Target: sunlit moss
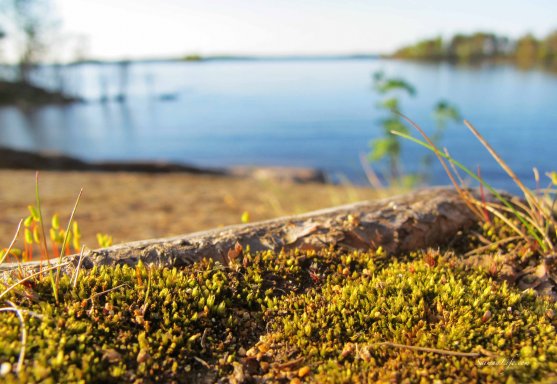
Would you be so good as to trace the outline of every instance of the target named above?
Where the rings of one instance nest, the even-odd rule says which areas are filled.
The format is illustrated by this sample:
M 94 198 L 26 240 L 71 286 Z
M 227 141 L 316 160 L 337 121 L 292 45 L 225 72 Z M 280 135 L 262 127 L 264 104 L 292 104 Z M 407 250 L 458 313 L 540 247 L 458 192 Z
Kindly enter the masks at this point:
M 214 382 L 220 379 L 289 382 L 353 382 L 396 381 L 416 382 L 477 380 L 499 382 L 521 382 L 529 378 L 542 378 L 557 370 L 557 305 L 528 291 L 522 292 L 481 272 L 455 265 L 452 257 L 432 251 L 413 253 L 397 260 L 381 251 L 368 253 L 340 253 L 329 250 L 320 252 L 244 253 L 227 266 L 205 260 L 181 269 L 146 267 L 103 267 L 81 272 L 75 289 L 67 276 L 61 279 L 57 304 L 47 278 L 23 284 L 5 297 L 22 309 L 34 312 L 25 314 L 28 336 L 23 370 L 18 375 L 14 371 L 20 351 L 20 323 L 14 313 L 0 313 L 0 363 L 6 382 L 132 382 L 137 380 L 167 382 Z M 457 352 L 479 352 L 481 357 L 452 356 L 376 344 L 386 342 Z M 498 356 L 485 356 L 488 351 Z
M 280 346 L 272 353 L 278 357 L 285 355 L 302 356 L 314 366 L 315 380 L 321 382 L 384 380 L 404 378 L 416 383 L 423 379 L 459 379 L 504 381 L 511 376 L 521 381 L 557 369 L 557 336 L 555 332 L 556 321 L 548 313 L 555 310 L 555 304 L 539 299 L 530 291 L 521 293 L 509 288 L 505 282 L 497 283 L 477 272 L 456 269 L 444 264 L 442 258 L 439 264 L 432 267 L 422 260 L 406 263 L 395 263 L 371 276 L 366 276 L 360 272 L 352 273 L 340 283 L 331 279 L 322 286 L 311 289 L 303 295 L 290 295 L 282 301 L 269 316 L 273 332 L 265 337 L 270 344 Z M 482 356 L 478 358 L 448 356 L 438 353 L 426 353 L 377 344 L 385 342 L 459 352 L 479 352 Z M 509 366 L 493 366 L 507 361 Z M 498 356 L 485 356 L 488 351 Z

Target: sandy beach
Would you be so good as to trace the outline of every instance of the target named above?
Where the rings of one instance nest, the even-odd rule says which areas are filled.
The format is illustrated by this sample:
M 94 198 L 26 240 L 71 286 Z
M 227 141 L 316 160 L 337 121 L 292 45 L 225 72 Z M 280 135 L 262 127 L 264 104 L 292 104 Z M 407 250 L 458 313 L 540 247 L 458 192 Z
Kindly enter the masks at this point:
M 378 192 L 374 192 L 371 188 L 322 184 L 297 184 L 238 177 L 176 173 L 157 174 L 42 171 L 40 175 L 41 203 L 45 220 L 58 212 L 62 223 L 68 218 L 80 189 L 84 190 L 76 215 L 83 236 L 82 243 L 91 248 L 96 248 L 96 234 L 100 232 L 112 235 L 115 243 L 183 234 L 216 227 L 240 223 L 243 212 L 248 212 L 251 222 L 328 207 L 346 203 L 378 197 Z M 35 171 L 24 171 L 0 170 L 0 213 L 0 247 L 7 247 L 20 219 L 28 215 L 27 205 L 34 203 Z

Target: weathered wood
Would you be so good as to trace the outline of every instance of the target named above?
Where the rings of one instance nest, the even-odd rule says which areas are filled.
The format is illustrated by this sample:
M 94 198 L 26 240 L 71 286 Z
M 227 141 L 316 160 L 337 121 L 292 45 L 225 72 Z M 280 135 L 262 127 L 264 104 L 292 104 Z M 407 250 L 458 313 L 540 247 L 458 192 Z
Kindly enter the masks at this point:
M 432 188 L 386 199 L 362 202 L 303 214 L 250 224 L 232 226 L 175 237 L 134 242 L 118 245 L 108 248 L 90 251 L 84 261 L 84 266 L 125 264 L 134 265 L 140 260 L 158 265 L 171 266 L 188 265 L 205 257 L 227 262 L 229 253 L 238 241 L 245 249 L 248 245 L 252 251 L 291 249 L 295 248 L 318 249 L 332 245 L 340 248 L 365 250 L 381 246 L 389 252 L 396 253 L 446 243 L 452 239 L 458 231 L 470 227 L 478 220 L 453 189 L 443 188 Z
M 255 251 L 300 248 L 318 249 L 332 245 L 352 249 L 369 249 L 381 245 L 389 252 L 407 251 L 446 242 L 460 230 L 473 224 L 476 220 L 473 214 L 453 189 L 429 189 L 387 199 L 357 203 L 314 212 L 302 215 L 282 218 L 245 225 L 238 225 L 171 238 L 142 241 L 115 246 L 107 249 L 90 252 L 89 260 L 97 265 L 116 264 L 134 264 L 141 259 L 143 262 L 164 265 L 181 265 L 190 264 L 205 257 L 215 259 L 223 262 L 227 260 L 229 250 L 233 249 L 236 242 Z

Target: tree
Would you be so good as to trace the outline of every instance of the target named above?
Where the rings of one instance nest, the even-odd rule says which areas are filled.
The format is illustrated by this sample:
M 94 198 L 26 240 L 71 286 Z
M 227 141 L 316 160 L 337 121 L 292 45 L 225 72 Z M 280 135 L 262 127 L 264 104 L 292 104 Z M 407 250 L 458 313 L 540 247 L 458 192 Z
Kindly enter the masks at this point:
M 35 65 L 41 61 L 48 52 L 48 47 L 51 33 L 56 29 L 56 25 L 49 0 L 4 0 L 2 4 L 2 9 L 3 23 L 6 29 L 6 39 L 10 40 L 16 58 L 17 70 L 17 80 L 24 83 L 30 83 L 30 74 Z
M 539 43 L 533 35 L 529 34 L 522 37 L 517 41 L 515 53 L 515 57 L 517 62 L 519 66 L 524 67 L 530 67 L 534 65 L 537 61 L 539 57 Z
M 441 36 L 436 38 L 423 40 L 418 42 L 417 44 L 402 48 L 396 52 L 393 56 L 397 58 L 408 58 L 428 60 L 442 60 L 445 54 L 444 49 L 444 44 Z
M 557 66 L 557 30 L 551 33 L 542 41 L 541 46 L 541 51 L 540 56 L 544 64 L 548 66 Z

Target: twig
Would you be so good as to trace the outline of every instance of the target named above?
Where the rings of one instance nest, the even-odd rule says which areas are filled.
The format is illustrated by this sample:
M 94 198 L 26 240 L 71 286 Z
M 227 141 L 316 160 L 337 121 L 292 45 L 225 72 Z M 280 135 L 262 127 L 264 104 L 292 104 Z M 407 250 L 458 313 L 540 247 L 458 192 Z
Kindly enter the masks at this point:
M 526 186 L 522 182 L 507 164 L 503 160 L 493 148 L 485 139 L 475 128 L 469 121 L 465 120 L 464 119 L 464 123 L 474 135 L 488 151 L 492 156 L 517 185 L 520 189 L 524 192 L 526 200 L 531 204 L 532 208 L 537 208 L 540 212 L 541 209 L 536 198 Z
M 489 244 L 474 249 L 464 254 L 465 257 L 473 256 L 474 255 L 479 254 L 493 246 L 499 246 L 506 243 L 513 241 L 518 240 L 522 237 L 519 236 L 512 236 L 494 242 L 490 242 Z
M 202 349 L 206 349 L 206 341 L 208 330 L 208 328 L 205 328 L 205 329 L 200 340 L 200 344 L 202 348 Z
M 555 225 L 552 215 L 544 210 L 540 203 L 539 199 L 534 195 L 530 189 L 526 187 L 518 177 L 512 170 L 503 160 L 493 148 L 475 128 L 471 123 L 464 119 L 464 123 L 474 135 L 488 151 L 506 173 L 507 173 L 520 189 L 523 193 L 526 200 L 530 207 L 529 212 L 532 218 L 535 218 L 537 213 L 541 216 Z M 534 234 L 533 234 L 536 239 L 544 249 L 548 246 L 552 252 L 555 248 L 552 242 L 548 238 L 545 244 Z
M 448 162 L 455 175 L 459 181 L 460 185 L 464 188 L 465 188 L 467 183 L 465 181 L 462 177 L 460 173 L 454 163 L 449 161 L 450 162 Z M 450 159 L 451 155 L 447 148 L 444 148 L 444 152 L 448 159 L 449 157 Z
M 277 369 L 282 369 L 290 367 L 296 365 L 301 362 L 303 361 L 303 357 L 301 357 L 284 363 L 274 365 L 273 367 Z
M 41 256 L 41 262 L 43 257 L 46 258 L 47 263 L 50 268 L 50 262 L 48 253 L 48 249 L 46 237 L 44 228 L 44 224 L 42 214 L 40 201 L 39 184 L 39 171 L 37 171 L 35 177 L 35 191 L 36 207 L 38 212 L 42 241 L 39 245 L 39 247 L 42 247 Z M 49 268 L 47 269 L 51 271 L 53 270 Z M 54 292 L 56 296 L 58 292 Z M 52 272 L 50 275 L 52 279 Z
M 124 286 L 128 286 L 128 284 L 126 283 L 124 283 L 117 286 L 106 290 L 95 294 L 88 298 L 87 300 L 91 300 L 99 296 L 110 292 L 118 289 Z
M 497 354 L 483 348 L 482 346 L 478 345 L 476 348 L 484 355 L 488 357 L 497 357 Z
M 205 368 L 210 369 L 211 367 L 207 362 L 200 358 L 196 356 L 193 356 L 193 358 L 204 366 Z
M 488 213 L 485 207 L 486 203 L 485 193 L 483 184 L 481 182 L 479 185 L 480 189 L 481 203 L 482 203 L 481 208 L 483 213 L 485 217 L 484 218 L 485 222 L 492 224 Z M 479 165 L 477 167 L 477 173 L 479 178 L 481 179 L 481 169 Z
M 458 183 L 457 183 L 441 155 L 440 156 L 441 152 L 438 148 L 418 125 L 408 117 L 397 111 L 395 113 L 401 117 L 416 129 L 424 138 L 427 142 L 433 149 L 434 152 L 441 164 L 445 170 L 456 190 L 460 192 L 461 189 Z M 398 133 L 395 131 L 390 131 L 394 134 Z
M 374 343 L 370 345 L 370 347 L 379 346 L 387 346 L 397 348 L 404 348 L 413 350 L 417 351 L 434 353 L 448 355 L 452 356 L 469 357 L 478 357 L 482 354 L 475 352 L 461 352 L 439 349 L 434 348 L 420 347 L 407 345 L 389 342 L 380 342 L 378 343 Z

